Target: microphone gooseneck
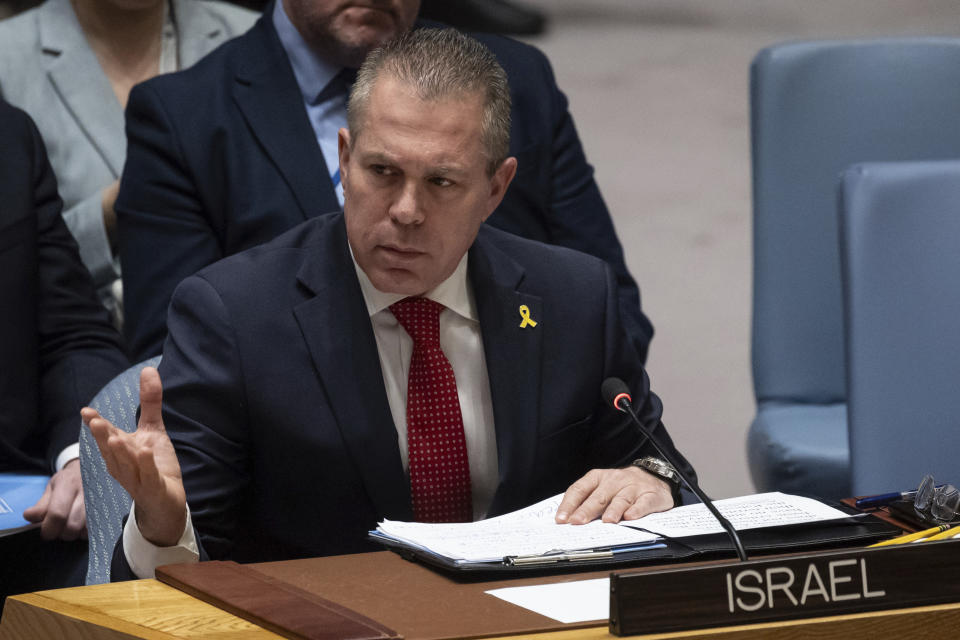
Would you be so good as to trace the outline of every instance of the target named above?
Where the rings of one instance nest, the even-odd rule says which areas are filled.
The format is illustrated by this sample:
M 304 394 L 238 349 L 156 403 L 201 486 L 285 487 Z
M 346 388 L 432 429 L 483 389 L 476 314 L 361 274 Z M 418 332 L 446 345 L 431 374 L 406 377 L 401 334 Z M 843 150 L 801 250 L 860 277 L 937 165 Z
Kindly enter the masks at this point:
M 682 467 L 666 447 L 661 447 L 654 435 L 643 423 L 636 414 L 632 406 L 632 401 L 627 385 L 618 378 L 608 378 L 601 384 L 601 394 L 604 400 L 618 410 L 629 415 L 639 428 L 641 432 L 663 458 L 672 465 L 686 485 L 698 498 L 714 516 L 729 536 L 741 561 L 747 561 L 747 555 L 737 532 L 730 522 L 717 509 L 710 498 L 702 491 L 697 483 L 687 476 Z

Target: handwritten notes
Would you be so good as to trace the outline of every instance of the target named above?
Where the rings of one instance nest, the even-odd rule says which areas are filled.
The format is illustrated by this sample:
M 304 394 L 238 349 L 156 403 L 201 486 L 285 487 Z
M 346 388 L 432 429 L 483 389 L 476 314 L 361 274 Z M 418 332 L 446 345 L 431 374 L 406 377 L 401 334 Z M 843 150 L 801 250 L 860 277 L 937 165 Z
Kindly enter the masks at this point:
M 662 536 L 677 538 L 718 533 L 723 530 L 703 504 L 684 506 L 629 522 L 614 524 L 595 521 L 585 525 L 555 524 L 554 517 L 562 497 L 558 495 L 515 512 L 473 523 L 437 524 L 402 522 L 384 520 L 371 535 L 376 538 L 393 540 L 415 549 L 425 550 L 460 563 L 497 562 L 508 556 L 523 556 L 562 551 L 609 549 L 613 547 L 652 545 Z M 812 499 L 775 492 L 716 501 L 717 508 L 740 530 L 760 527 L 779 526 L 844 518 L 847 514 Z
M 651 543 L 658 539 L 656 535 L 597 521 L 584 525 L 555 524 L 554 517 L 562 496 L 558 495 L 521 510 L 486 520 L 470 523 L 436 524 L 401 522 L 386 520 L 380 523 L 376 533 L 460 562 L 484 562 L 499 561 L 508 556 L 541 554 L 557 550 L 574 550 L 604 548 L 613 546 Z
M 714 501 L 715 506 L 731 523 L 738 530 L 775 526 L 781 526 L 845 518 L 848 514 L 813 499 L 776 492 L 772 492 Z M 702 503 L 678 507 L 666 512 L 652 514 L 640 519 L 623 523 L 627 527 L 638 527 L 673 538 L 720 533 L 724 530 Z

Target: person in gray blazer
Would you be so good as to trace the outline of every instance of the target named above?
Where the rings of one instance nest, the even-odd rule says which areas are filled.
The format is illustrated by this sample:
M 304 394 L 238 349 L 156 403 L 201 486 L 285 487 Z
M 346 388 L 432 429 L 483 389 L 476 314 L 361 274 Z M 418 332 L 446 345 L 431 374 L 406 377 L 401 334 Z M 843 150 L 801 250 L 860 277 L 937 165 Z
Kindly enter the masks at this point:
M 98 0 L 46 0 L 42 5 L 0 22 L 0 97 L 28 112 L 37 124 L 46 145 L 64 203 L 64 221 L 77 240 L 83 262 L 91 272 L 102 299 L 119 327 L 122 323 L 122 303 L 113 206 L 126 153 L 123 112 L 131 86 L 156 75 L 189 67 L 222 43 L 250 28 L 258 14 L 221 2 L 202 0 L 119 0 L 111 3 Z

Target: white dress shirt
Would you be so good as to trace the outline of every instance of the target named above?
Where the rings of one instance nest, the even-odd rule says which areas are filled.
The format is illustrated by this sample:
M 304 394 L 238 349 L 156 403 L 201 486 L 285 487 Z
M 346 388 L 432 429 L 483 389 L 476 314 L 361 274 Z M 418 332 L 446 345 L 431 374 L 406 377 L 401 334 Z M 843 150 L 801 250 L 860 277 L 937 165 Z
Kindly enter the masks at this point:
M 485 518 L 499 480 L 498 461 L 491 395 L 480 326 L 472 289 L 467 276 L 467 258 L 465 254 L 453 274 L 424 296 L 445 306 L 440 316 L 440 344 L 454 371 L 465 434 L 472 488 L 474 520 Z M 406 410 L 407 384 L 413 341 L 387 307 L 407 296 L 378 291 L 354 260 L 355 268 L 376 340 L 387 398 L 397 431 L 398 443 L 404 470 L 408 471 L 408 452 L 406 432 Z M 157 547 L 143 538 L 136 526 L 133 504 L 123 535 L 124 552 L 134 574 L 141 578 L 153 578 L 155 567 L 165 564 L 198 561 L 199 555 L 188 506 L 185 530 L 177 544 L 171 547 Z

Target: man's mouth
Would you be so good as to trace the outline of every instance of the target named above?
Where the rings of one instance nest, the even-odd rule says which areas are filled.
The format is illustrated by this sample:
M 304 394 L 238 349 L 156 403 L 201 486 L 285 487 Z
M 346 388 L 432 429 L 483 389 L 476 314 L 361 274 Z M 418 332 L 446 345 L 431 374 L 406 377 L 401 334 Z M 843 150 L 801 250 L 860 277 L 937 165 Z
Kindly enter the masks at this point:
M 424 255 L 424 252 L 412 247 L 402 245 L 387 244 L 377 246 L 384 254 L 393 259 L 402 260 L 411 260 Z

